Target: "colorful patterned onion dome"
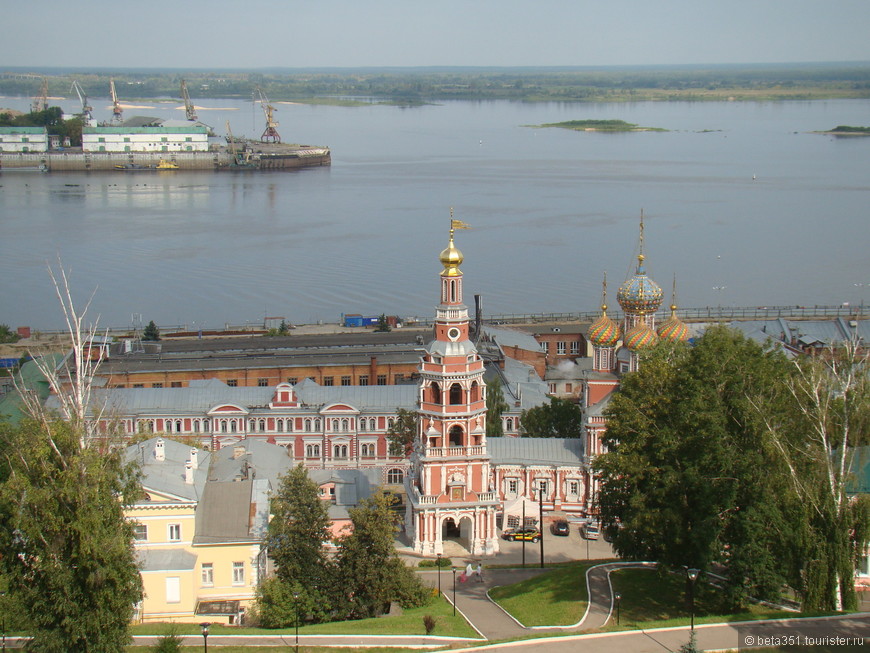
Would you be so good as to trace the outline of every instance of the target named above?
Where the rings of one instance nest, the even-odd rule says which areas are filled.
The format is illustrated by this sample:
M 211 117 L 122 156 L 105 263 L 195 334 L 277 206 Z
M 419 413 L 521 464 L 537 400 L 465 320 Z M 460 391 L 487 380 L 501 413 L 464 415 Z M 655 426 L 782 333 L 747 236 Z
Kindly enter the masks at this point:
M 592 324 L 587 332 L 587 339 L 593 346 L 600 347 L 614 347 L 621 337 L 621 330 L 616 322 L 606 315 L 607 304 L 602 304 L 602 315 Z
M 664 340 L 668 340 L 672 342 L 684 342 L 688 340 L 690 335 L 688 326 L 676 316 L 676 305 L 672 304 L 670 308 L 672 312 L 670 318 L 657 329 L 657 333 L 660 338 Z
M 628 330 L 625 334 L 623 339 L 623 343 L 629 350 L 634 351 L 654 345 L 657 341 L 658 337 L 653 329 L 652 329 L 644 323 L 640 323 Z
M 626 281 L 617 291 L 617 299 L 624 312 L 634 314 L 648 314 L 655 313 L 661 305 L 663 297 L 662 289 L 646 275 L 643 263 L 644 257 L 641 253 L 638 257 L 638 264 L 635 275 Z

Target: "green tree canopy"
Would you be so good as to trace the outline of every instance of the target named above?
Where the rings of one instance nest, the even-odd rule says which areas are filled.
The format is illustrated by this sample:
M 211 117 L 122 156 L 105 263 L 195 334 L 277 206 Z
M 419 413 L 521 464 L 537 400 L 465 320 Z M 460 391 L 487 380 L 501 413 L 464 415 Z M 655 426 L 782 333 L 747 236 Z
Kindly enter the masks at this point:
M 128 628 L 142 594 L 141 581 L 133 547 L 132 525 L 124 518 L 123 509 L 139 489 L 135 468 L 123 466 L 119 453 L 82 445 L 82 434 L 71 422 L 29 419 L 14 427 L 0 422 L 0 446 L 6 454 L 0 459 L 0 544 L 0 565 L 8 583 L 9 601 L 21 607 L 29 622 L 15 625 L 26 629 L 33 637 L 30 649 L 40 651 L 116 652 L 123 649 L 129 639 Z
M 143 331 L 143 340 L 148 341 L 160 341 L 160 334 L 159 329 L 152 319 L 146 326 Z
M 583 429 L 583 418 L 582 411 L 578 405 L 568 400 L 552 397 L 549 403 L 526 410 L 521 413 L 520 420 L 522 435 L 526 437 L 541 437 L 574 438 L 581 437 Z
M 337 561 L 337 586 L 342 592 L 340 611 L 348 618 L 363 618 L 379 616 L 385 612 L 391 602 L 395 601 L 406 608 L 423 606 L 429 599 L 430 594 L 417 575 L 399 558 L 394 545 L 394 534 L 398 517 L 391 508 L 395 498 L 391 493 L 375 492 L 371 497 L 362 500 L 350 512 L 353 531 L 341 539 Z
M 319 487 L 308 475 L 301 463 L 289 471 L 281 480 L 280 486 L 271 501 L 272 518 L 269 523 L 265 544 L 276 567 L 276 578 L 261 588 L 259 596 L 260 618 L 267 627 L 293 626 L 294 608 L 291 601 L 300 601 L 299 609 L 305 621 L 318 622 L 328 619 L 331 609 L 329 598 L 332 590 L 333 567 L 324 550 L 324 543 L 330 539 L 330 521 L 326 502 L 319 497 Z M 294 591 L 300 597 L 294 598 Z
M 391 426 L 387 429 L 387 437 L 389 445 L 389 452 L 391 456 L 409 456 L 413 449 L 418 433 L 418 424 L 419 416 L 417 412 L 401 408 L 397 408 L 396 413 L 396 418 Z
M 504 412 L 510 408 L 506 401 L 505 402 L 502 386 L 501 378 L 496 375 L 486 384 L 486 405 L 487 409 L 486 426 L 486 437 L 499 437 L 504 435 L 504 430 L 501 417 Z

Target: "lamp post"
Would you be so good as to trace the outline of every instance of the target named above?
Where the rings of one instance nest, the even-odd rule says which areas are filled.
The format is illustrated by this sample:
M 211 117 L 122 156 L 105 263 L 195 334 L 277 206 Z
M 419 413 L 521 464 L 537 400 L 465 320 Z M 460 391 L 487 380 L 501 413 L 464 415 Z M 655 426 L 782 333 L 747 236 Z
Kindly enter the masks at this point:
M 456 568 L 452 566 L 453 578 L 453 616 L 456 616 Z
M 692 635 L 694 632 L 694 613 L 695 609 L 694 596 L 694 591 L 695 583 L 700 573 L 699 569 L 691 568 L 687 570 L 687 577 L 689 582 L 690 602 L 690 622 Z
M 299 624 L 298 611 L 298 601 L 299 593 L 295 591 L 293 592 L 294 604 L 294 614 L 295 636 L 295 649 L 296 653 L 298 653 L 299 648 L 298 631 Z
M 544 539 L 543 516 L 543 503 L 544 486 L 542 482 L 538 485 L 539 513 L 539 520 L 540 542 L 540 567 L 544 569 Z
M 441 564 L 442 554 L 437 552 L 437 559 L 438 591 L 438 595 L 440 598 L 442 594 L 441 591 Z
M 614 598 L 616 606 L 617 620 L 617 625 L 620 625 L 620 610 L 621 594 L 618 592 L 614 594 Z
M 207 653 L 207 638 L 209 633 L 209 629 L 210 623 L 206 622 L 200 623 L 200 625 L 203 638 L 204 642 L 204 653 Z

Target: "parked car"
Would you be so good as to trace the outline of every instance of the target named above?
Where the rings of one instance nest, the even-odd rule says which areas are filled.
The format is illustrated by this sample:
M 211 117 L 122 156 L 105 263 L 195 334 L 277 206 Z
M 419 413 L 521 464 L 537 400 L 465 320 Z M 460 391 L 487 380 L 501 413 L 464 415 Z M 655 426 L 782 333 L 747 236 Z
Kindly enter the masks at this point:
M 551 524 L 551 534 L 559 536 L 569 536 L 570 532 L 569 526 L 567 521 L 563 520 L 557 520 Z
M 514 529 L 506 531 L 503 534 L 504 539 L 511 541 L 530 541 L 536 543 L 540 541 L 541 537 L 540 531 L 536 528 L 523 528 L 519 529 Z
M 595 540 L 599 539 L 600 533 L 600 526 L 596 523 L 591 522 L 581 525 L 580 532 L 582 537 L 588 540 Z

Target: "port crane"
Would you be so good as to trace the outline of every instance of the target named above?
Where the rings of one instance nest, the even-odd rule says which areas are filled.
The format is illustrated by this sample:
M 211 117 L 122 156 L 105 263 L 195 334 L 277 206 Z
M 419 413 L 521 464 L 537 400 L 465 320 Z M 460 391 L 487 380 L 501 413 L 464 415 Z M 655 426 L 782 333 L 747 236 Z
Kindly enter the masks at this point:
M 264 111 L 266 120 L 266 128 L 261 137 L 261 141 L 266 142 L 281 143 L 281 138 L 276 128 L 279 123 L 273 119 L 273 114 L 276 110 L 269 102 L 268 98 L 262 90 L 258 86 L 257 91 L 259 96 L 259 100 Z
M 83 125 L 93 126 L 94 121 L 93 116 L 93 107 L 89 105 L 87 96 L 83 89 L 76 79 L 72 81 L 71 91 L 75 91 L 79 98 L 82 108 L 80 115 Z
M 35 97 L 31 106 L 32 112 L 44 111 L 48 109 L 48 83 L 46 77 L 42 77 L 42 82 L 39 96 Z
M 118 99 L 113 78 L 110 78 L 110 93 L 113 104 L 113 113 L 112 122 L 120 123 L 122 120 L 122 108 Z
M 187 87 L 186 82 L 183 78 L 181 81 L 181 94 L 185 105 L 186 117 L 188 121 L 197 121 L 197 116 L 194 105 L 192 104 Z

